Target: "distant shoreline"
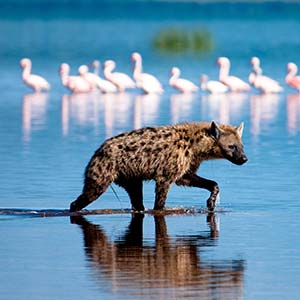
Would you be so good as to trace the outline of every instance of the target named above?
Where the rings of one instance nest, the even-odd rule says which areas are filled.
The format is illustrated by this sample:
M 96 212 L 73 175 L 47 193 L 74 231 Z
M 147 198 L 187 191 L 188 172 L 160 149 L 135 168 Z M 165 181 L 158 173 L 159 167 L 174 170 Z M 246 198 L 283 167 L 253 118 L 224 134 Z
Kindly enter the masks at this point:
M 115 4 L 123 5 L 135 3 L 149 3 L 147 4 L 156 3 L 181 3 L 216 4 L 238 4 L 243 3 L 248 4 L 281 3 L 291 4 L 296 3 L 300 3 L 300 0 L 101 0 L 97 1 L 89 0 L 63 0 L 65 1 L 57 0 L 0 0 L 0 6 L 11 6 L 15 5 L 20 6 L 35 6 L 46 5 L 53 6 L 86 5 L 86 6 L 117 5 Z
M 238 18 L 262 19 L 266 18 L 277 19 L 288 18 L 300 20 L 300 0 L 239 0 L 235 1 L 217 0 L 125 0 L 105 0 L 101 1 L 89 0 L 66 0 L 62 1 L 58 0 L 0 0 L 0 19 L 28 19 L 32 18 L 45 20 L 58 19 L 97 19 L 106 20 L 120 19 L 129 20 L 133 19 L 150 20 L 154 19 L 169 20 L 193 20 L 217 18 L 221 19 Z
M 190 3 L 209 4 L 219 4 L 217 3 L 224 4 L 236 4 L 243 3 L 247 4 L 272 3 L 300 3 L 300 0 L 133 0 L 130 2 L 156 2 L 175 3 Z

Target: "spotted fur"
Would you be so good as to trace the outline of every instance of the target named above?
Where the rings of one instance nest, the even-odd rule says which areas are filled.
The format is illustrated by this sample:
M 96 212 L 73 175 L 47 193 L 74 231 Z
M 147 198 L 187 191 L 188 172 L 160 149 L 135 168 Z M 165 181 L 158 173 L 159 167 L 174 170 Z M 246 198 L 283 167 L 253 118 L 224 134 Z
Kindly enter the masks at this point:
M 94 154 L 86 167 L 85 176 L 85 182 L 82 194 L 71 204 L 70 211 L 77 211 L 85 207 L 96 199 L 114 182 L 125 189 L 129 195 L 133 210 L 144 211 L 142 188 L 144 180 L 155 180 L 156 184 L 154 209 L 164 209 L 168 191 L 172 183 L 179 185 L 198 187 L 208 189 L 212 193 L 207 201 L 208 208 L 213 210 L 215 206 L 215 201 L 219 191 L 217 183 L 213 181 L 200 177 L 196 173 L 202 161 L 225 158 L 236 164 L 243 164 L 248 160 L 244 153 L 241 139 L 243 128 L 243 124 L 237 127 L 226 125 L 219 126 L 215 123 L 196 122 L 168 126 L 148 127 L 124 133 L 106 140 Z

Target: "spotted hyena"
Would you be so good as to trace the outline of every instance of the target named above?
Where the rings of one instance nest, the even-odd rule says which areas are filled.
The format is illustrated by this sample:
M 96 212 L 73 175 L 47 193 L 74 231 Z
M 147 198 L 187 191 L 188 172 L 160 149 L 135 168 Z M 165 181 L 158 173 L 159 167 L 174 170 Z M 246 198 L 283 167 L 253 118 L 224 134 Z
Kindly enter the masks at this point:
M 142 186 L 144 180 L 156 180 L 154 209 L 159 210 L 164 209 L 168 191 L 173 182 L 180 186 L 189 186 L 207 189 L 211 193 L 207 203 L 208 210 L 213 210 L 219 190 L 217 182 L 200 177 L 196 173 L 202 161 L 213 159 L 226 159 L 237 165 L 243 165 L 247 160 L 241 139 L 243 130 L 243 122 L 237 128 L 229 125 L 218 125 L 214 122 L 209 123 L 203 122 L 187 123 L 170 126 L 148 127 L 124 133 L 106 140 L 94 154 L 86 167 L 83 193 L 70 205 L 70 211 L 78 211 L 90 204 L 100 196 L 108 187 L 113 182 L 124 188 L 129 195 L 133 211 L 144 211 Z

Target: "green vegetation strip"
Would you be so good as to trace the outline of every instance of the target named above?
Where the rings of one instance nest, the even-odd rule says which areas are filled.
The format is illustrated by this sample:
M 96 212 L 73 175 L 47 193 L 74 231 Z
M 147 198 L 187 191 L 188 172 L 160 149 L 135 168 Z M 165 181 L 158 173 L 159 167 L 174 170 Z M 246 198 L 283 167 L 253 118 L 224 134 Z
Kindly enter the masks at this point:
M 192 53 L 199 54 L 211 52 L 213 50 L 214 46 L 212 35 L 208 30 L 204 28 L 200 28 L 193 30 L 184 29 L 178 28 L 169 28 L 161 31 L 155 36 L 153 42 L 153 46 L 160 51 L 170 53 Z

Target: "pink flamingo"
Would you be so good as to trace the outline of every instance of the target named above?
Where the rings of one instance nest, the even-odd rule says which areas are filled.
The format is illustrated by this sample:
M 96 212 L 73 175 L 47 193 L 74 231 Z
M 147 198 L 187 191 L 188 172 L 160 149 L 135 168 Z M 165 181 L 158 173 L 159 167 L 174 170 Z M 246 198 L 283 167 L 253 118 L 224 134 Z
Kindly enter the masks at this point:
M 253 68 L 252 71 L 249 76 L 249 82 L 257 89 L 264 93 L 278 93 L 283 91 L 283 89 L 277 81 L 272 79 L 272 78 L 262 75 L 262 70 L 260 66 L 260 61 L 258 57 L 252 57 L 250 62 L 251 62 Z
M 50 85 L 47 80 L 42 77 L 38 75 L 31 74 L 31 70 L 32 66 L 31 60 L 27 58 L 23 58 L 22 60 L 21 58 L 20 64 L 23 69 L 22 75 L 22 79 L 25 84 L 37 92 L 41 92 L 42 90 L 46 90 L 47 92 L 50 88 Z
M 118 89 L 121 92 L 125 91 L 125 89 L 130 88 L 135 88 L 136 86 L 134 82 L 127 74 L 118 72 L 112 72 L 115 68 L 116 67 L 116 63 L 112 60 L 107 60 L 104 64 L 104 75 L 106 79 L 114 84 Z
M 132 61 L 135 63 L 134 68 L 133 77 L 136 82 L 137 87 L 141 88 L 145 93 L 156 93 L 160 94 L 164 91 L 160 82 L 157 78 L 150 74 L 142 72 L 142 59 L 141 55 L 137 52 L 134 52 L 131 56 Z
M 230 60 L 226 57 L 219 57 L 217 61 L 218 65 L 220 66 L 219 77 L 220 82 L 224 84 L 229 87 L 229 89 L 233 92 L 241 92 L 248 91 L 250 90 L 250 86 L 245 82 L 239 78 L 235 76 L 231 76 L 229 75 L 230 67 Z
M 200 77 L 201 88 L 203 91 L 207 91 L 213 94 L 220 94 L 225 93 L 230 89 L 226 85 L 219 81 L 213 80 L 208 80 L 208 76 L 204 74 Z
M 248 80 L 250 84 L 254 86 L 257 74 L 262 74 L 262 69 L 260 67 L 260 60 L 256 57 L 252 57 L 250 61 L 250 62 L 252 66 L 252 71 L 249 75 Z
M 172 67 L 171 71 L 170 72 L 171 76 L 169 80 L 169 85 L 177 90 L 182 93 L 190 93 L 195 92 L 199 90 L 198 86 L 196 85 L 192 82 L 186 79 L 180 78 L 180 69 L 176 67 Z
M 286 83 L 291 87 L 295 89 L 300 93 L 300 78 L 299 74 L 298 76 L 296 75 L 298 71 L 297 65 L 291 62 L 290 61 L 287 65 L 287 74 L 285 78 Z
M 78 71 L 79 75 L 83 77 L 84 79 L 90 83 L 93 89 L 97 89 L 97 88 L 103 93 L 108 93 L 115 92 L 117 91 L 117 87 L 112 83 L 109 81 L 102 79 L 94 70 L 94 73 L 89 72 L 89 68 L 85 65 L 83 65 L 79 67 Z M 100 68 L 100 63 L 98 60 L 99 66 Z M 93 62 L 93 63 L 94 64 L 96 61 Z M 97 67 L 96 65 L 95 70 Z
M 69 76 L 70 68 L 69 64 L 63 63 L 60 67 L 60 73 L 62 84 L 67 88 L 74 93 L 82 93 L 89 92 L 92 90 L 93 86 L 86 80 L 80 76 Z

